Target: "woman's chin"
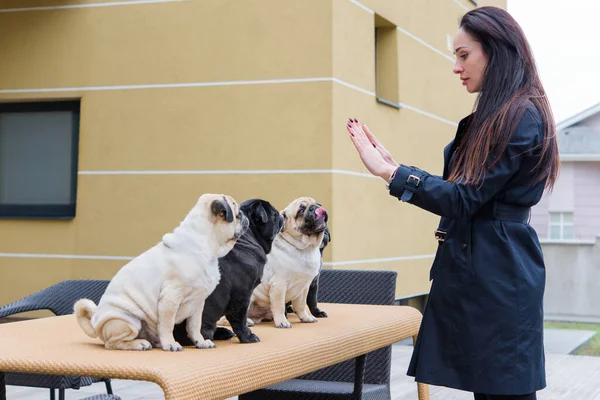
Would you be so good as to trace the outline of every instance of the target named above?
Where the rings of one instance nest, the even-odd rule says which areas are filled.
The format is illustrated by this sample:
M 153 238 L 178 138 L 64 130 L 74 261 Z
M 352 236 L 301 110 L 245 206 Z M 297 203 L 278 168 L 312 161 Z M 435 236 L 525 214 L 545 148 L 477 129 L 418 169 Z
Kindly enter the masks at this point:
M 466 89 L 468 93 L 472 94 L 474 93 L 478 93 L 480 90 L 480 88 L 475 88 L 471 87 L 468 85 L 466 85 Z

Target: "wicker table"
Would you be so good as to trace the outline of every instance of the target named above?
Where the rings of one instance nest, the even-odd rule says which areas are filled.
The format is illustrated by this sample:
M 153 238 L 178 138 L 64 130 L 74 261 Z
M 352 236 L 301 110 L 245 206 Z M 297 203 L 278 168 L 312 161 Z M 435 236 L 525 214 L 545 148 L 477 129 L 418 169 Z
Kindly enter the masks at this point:
M 422 314 L 412 307 L 334 304 L 323 304 L 323 309 L 327 310 L 329 317 L 313 324 L 302 324 L 291 314 L 292 329 L 275 329 L 272 323 L 266 322 L 252 328 L 262 341 L 258 344 L 240 344 L 236 338 L 226 342 L 218 341 L 216 349 L 198 349 L 187 346 L 183 352 L 166 352 L 160 349 L 140 352 L 134 351 L 108 351 L 99 340 L 87 337 L 79 327 L 73 315 L 37 319 L 0 325 L 0 371 L 55 374 L 150 381 L 158 384 L 164 391 L 166 399 L 225 399 L 298 376 L 346 360 L 359 357 L 368 352 L 417 335 Z M 419 400 L 429 399 L 428 386 L 419 384 Z M 4 390 L 3 379 L 0 375 L 0 400 Z

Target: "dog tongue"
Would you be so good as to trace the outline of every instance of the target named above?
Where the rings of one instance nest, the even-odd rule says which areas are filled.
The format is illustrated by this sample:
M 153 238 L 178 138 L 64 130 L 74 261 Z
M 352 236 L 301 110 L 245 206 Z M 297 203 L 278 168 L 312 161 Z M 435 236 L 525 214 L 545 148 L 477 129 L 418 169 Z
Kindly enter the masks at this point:
M 314 211 L 318 219 L 323 218 L 325 216 L 326 212 L 324 208 L 318 208 Z

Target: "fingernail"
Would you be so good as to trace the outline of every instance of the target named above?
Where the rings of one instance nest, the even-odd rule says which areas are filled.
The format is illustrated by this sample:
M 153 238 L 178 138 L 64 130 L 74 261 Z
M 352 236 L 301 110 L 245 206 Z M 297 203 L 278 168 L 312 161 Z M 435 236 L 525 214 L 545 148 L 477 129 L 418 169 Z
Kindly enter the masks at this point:
M 375 143 L 372 143 L 373 147 L 375 147 L 376 149 L 376 147 Z
M 351 127 L 351 124 L 349 123 L 346 125 L 349 127 Z
M 356 119 L 354 119 L 354 122 L 358 123 L 358 120 Z

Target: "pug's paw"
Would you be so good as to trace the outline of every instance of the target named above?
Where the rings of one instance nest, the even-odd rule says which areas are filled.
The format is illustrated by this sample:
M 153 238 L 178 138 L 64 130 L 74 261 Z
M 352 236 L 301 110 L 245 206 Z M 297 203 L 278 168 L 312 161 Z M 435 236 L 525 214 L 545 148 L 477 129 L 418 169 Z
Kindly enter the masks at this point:
M 183 347 L 177 342 L 175 341 L 171 343 L 166 343 L 162 345 L 163 350 L 168 351 L 183 351 Z
M 328 316 L 326 312 L 319 309 L 320 308 L 316 308 L 313 310 L 311 310 L 311 312 L 315 317 L 320 318 L 327 318 Z
M 199 340 L 195 342 L 195 346 L 198 348 L 203 349 L 207 349 L 214 348 L 217 346 L 210 340 Z
M 289 329 L 287 328 L 292 328 L 292 326 L 290 322 L 286 320 L 282 320 L 284 321 L 276 322 L 275 324 L 276 328 L 284 328 Z

